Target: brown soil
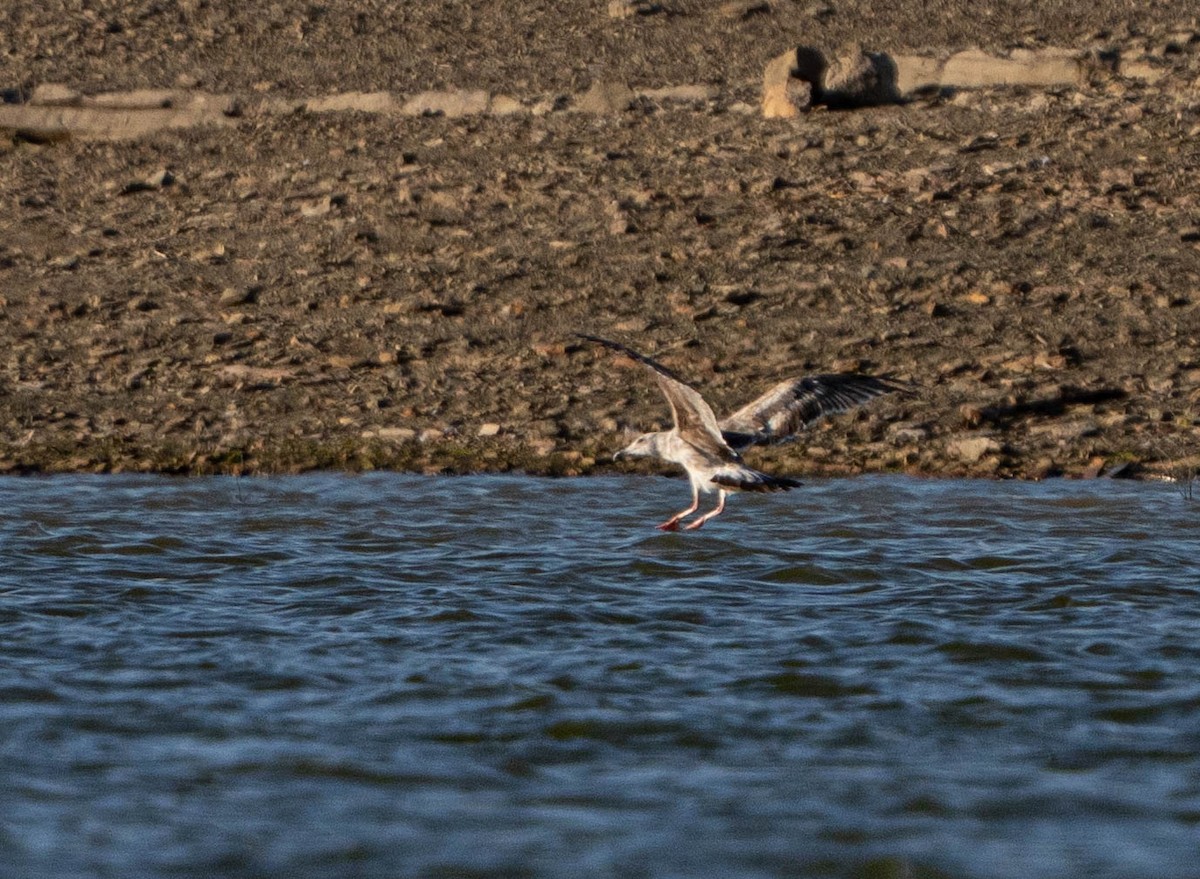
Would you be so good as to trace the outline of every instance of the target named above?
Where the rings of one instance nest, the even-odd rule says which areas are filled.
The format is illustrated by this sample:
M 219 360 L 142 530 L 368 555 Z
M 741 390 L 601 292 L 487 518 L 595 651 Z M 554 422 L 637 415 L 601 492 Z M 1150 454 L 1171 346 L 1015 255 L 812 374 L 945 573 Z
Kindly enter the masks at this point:
M 1035 476 L 1145 470 L 1185 472 L 1193 451 L 1200 386 L 1200 43 L 1196 3 L 1048 2 L 1019 15 L 1014 5 L 971 2 L 664 2 L 655 14 L 610 18 L 607 2 L 250 4 L 180 2 L 77 3 L 11 0 L 10 26 L 0 31 L 0 68 L 13 101 L 52 81 L 86 92 L 178 86 L 241 96 L 244 110 L 230 125 L 165 131 L 134 140 L 0 143 L 0 471 L 117 470 L 272 472 L 321 467 L 588 472 L 617 445 L 625 428 L 647 429 L 664 418 L 664 404 L 640 370 L 574 338 L 580 330 L 622 339 L 692 378 L 720 412 L 794 372 L 857 370 L 892 374 L 920 384 L 918 397 L 878 402 L 753 460 L 783 473 L 905 470 L 920 473 Z M 928 96 L 909 104 L 764 121 L 757 109 L 763 65 L 798 42 L 834 48 L 854 39 L 870 49 L 1067 46 L 1144 57 L 1162 76 L 1151 82 L 1117 78 L 1048 91 L 1013 88 Z M 455 117 L 356 112 L 255 112 L 255 101 L 385 89 L 402 96 L 449 86 L 508 94 L 536 112 Z M 599 79 L 643 90 L 690 83 L 712 86 L 710 99 L 688 103 L 641 97 L 622 113 L 571 112 L 581 93 Z

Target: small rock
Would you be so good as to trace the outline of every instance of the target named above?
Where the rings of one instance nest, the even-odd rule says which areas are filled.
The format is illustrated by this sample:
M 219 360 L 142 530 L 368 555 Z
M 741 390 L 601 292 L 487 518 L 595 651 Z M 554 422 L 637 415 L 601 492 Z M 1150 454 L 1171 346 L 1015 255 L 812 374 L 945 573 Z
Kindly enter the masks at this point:
M 835 58 L 826 69 L 822 86 L 822 101 L 832 107 L 858 107 L 897 103 L 900 99 L 895 64 L 889 56 L 881 53 L 869 53 L 856 46 Z
M 704 103 L 716 96 L 718 90 L 711 86 L 699 84 L 691 85 L 685 85 L 639 90 L 637 94 L 649 100 L 661 102 L 696 103 Z
M 257 302 L 261 288 L 255 286 L 242 291 L 232 287 L 224 288 L 218 298 L 218 303 L 223 306 L 235 306 L 247 304 L 252 304 Z
M 379 438 L 396 441 L 409 441 L 417 438 L 417 433 L 414 429 L 402 427 L 384 427 L 377 430 L 376 434 Z
M 531 350 L 540 357 L 551 358 L 566 356 L 566 346 L 561 342 L 535 342 L 530 345 Z
M 949 454 L 953 455 L 965 463 L 974 463 L 979 461 L 983 456 L 1000 451 L 1001 447 L 999 443 L 991 437 L 983 436 L 958 437 L 947 443 L 946 449 Z
M 1082 80 L 1084 71 L 1078 54 L 1067 50 L 1047 48 L 1036 50 L 1014 50 L 1008 58 L 998 57 L 976 49 L 959 52 L 946 60 L 942 70 L 941 85 L 964 88 L 1010 85 L 1043 86 L 1078 85 Z
M 610 0 L 607 8 L 609 17 L 615 19 L 622 19 L 631 17 L 635 15 L 651 15 L 662 11 L 663 7 L 658 3 L 647 0 Z
M 1042 437 L 1056 442 L 1062 446 L 1099 433 L 1099 427 L 1095 420 L 1084 418 L 1067 421 L 1054 421 L 1043 424 L 1035 424 L 1027 428 L 1028 435 L 1036 437 Z
M 526 112 L 526 107 L 518 100 L 506 95 L 498 94 L 492 96 L 490 106 L 490 113 L 495 116 L 506 116 Z
M 143 180 L 130 182 L 121 189 L 121 194 L 126 195 L 140 192 L 157 190 L 173 184 L 177 178 L 169 171 L 163 168 Z
M 764 69 L 762 111 L 764 118 L 793 118 L 809 107 L 819 86 L 826 64 L 824 57 L 818 50 L 806 46 L 785 52 L 771 60 Z
M 81 93 L 63 84 L 55 83 L 44 83 L 36 86 L 30 95 L 28 103 L 43 106 L 63 106 L 78 105 L 81 101 Z
M 920 425 L 910 423 L 898 422 L 889 425 L 886 432 L 889 438 L 898 443 L 906 443 L 915 444 L 924 442 L 929 436 L 928 429 Z
M 502 427 L 498 423 L 491 422 L 480 425 L 477 435 L 481 437 L 493 437 L 500 433 Z
M 150 374 L 150 370 L 145 368 L 135 370 L 126 377 L 124 384 L 127 390 L 136 390 L 140 389 L 144 386 L 146 377 Z
M 1127 78 L 1140 80 L 1152 85 L 1156 83 L 1166 75 L 1167 71 L 1147 61 L 1133 60 L 1129 61 L 1121 61 L 1118 74 Z
M 759 14 L 765 14 L 771 12 L 771 4 L 765 0 L 730 0 L 719 7 L 719 14 L 726 18 L 743 20 Z
M 314 218 L 326 215 L 330 212 L 332 204 L 332 200 L 330 196 L 326 195 L 318 198 L 305 200 L 300 203 L 299 210 L 301 216 L 308 218 Z
M 772 59 L 763 72 L 762 83 L 762 111 L 764 118 L 788 119 L 820 100 L 822 84 L 828 63 L 821 50 L 806 46 L 800 46 Z
M 390 92 L 347 92 L 310 99 L 304 105 L 307 112 L 332 112 L 349 110 L 374 113 L 386 113 L 397 112 L 398 106 Z
M 111 110 L 155 110 L 175 107 L 180 96 L 172 89 L 147 88 L 98 93 L 88 97 L 83 101 L 88 106 L 105 108 Z
M 401 112 L 407 115 L 442 115 L 452 118 L 487 113 L 491 103 L 491 96 L 487 91 L 462 89 L 447 91 L 428 91 L 415 95 L 402 105 Z
M 598 114 L 616 114 L 629 109 L 637 96 L 625 83 L 602 81 L 597 81 L 575 102 L 575 110 Z
M 608 226 L 610 234 L 617 235 L 622 235 L 631 233 L 636 231 L 636 227 L 629 215 L 621 206 L 619 202 L 613 201 L 607 206 L 607 212 L 610 218 Z

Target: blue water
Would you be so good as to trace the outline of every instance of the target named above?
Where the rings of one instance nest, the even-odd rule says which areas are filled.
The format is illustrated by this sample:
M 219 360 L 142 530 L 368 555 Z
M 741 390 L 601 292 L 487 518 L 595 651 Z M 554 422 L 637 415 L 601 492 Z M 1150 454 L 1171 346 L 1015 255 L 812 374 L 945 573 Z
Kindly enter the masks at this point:
M 1165 485 L 1107 481 L 1014 483 L 869 478 L 812 483 L 786 495 L 732 497 L 728 511 L 697 533 L 661 534 L 651 526 L 688 502 L 685 482 L 655 478 L 547 480 L 522 477 L 429 478 L 376 473 L 244 480 L 98 476 L 0 480 L 0 877 L 651 877 L 712 876 L 1197 877 L 1200 864 L 1200 507 Z

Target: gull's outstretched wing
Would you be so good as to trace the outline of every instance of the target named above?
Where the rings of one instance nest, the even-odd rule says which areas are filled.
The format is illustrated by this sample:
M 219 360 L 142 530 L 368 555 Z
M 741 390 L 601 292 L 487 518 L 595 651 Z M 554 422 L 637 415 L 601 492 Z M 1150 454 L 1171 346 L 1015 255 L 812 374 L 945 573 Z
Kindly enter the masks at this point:
M 720 422 L 719 427 L 729 445 L 736 449 L 742 449 L 753 445 L 783 442 L 805 427 L 824 416 L 844 411 L 887 393 L 911 391 L 911 385 L 890 378 L 851 374 L 822 374 L 784 381 Z
M 664 366 L 620 343 L 591 335 L 579 334 L 580 337 L 619 352 L 648 368 L 652 373 L 671 408 L 675 426 L 681 438 L 703 452 L 728 460 L 736 460 L 737 456 L 724 440 L 712 409 L 697 391 L 682 381 Z

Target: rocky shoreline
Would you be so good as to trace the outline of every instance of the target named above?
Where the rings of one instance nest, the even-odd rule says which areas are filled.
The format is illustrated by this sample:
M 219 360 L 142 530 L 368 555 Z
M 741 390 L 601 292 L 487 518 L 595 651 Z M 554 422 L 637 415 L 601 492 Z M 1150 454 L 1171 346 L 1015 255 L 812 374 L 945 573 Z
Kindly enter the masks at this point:
M 1038 88 L 934 89 L 898 104 L 837 112 L 818 107 L 783 120 L 762 117 L 763 68 L 803 29 L 823 41 L 872 37 L 895 46 L 901 30 L 854 25 L 849 6 L 828 13 L 795 4 L 694 4 L 618 17 L 602 4 L 567 5 L 564 15 L 612 52 L 599 70 L 563 49 L 564 34 L 548 33 L 523 56 L 482 62 L 472 83 L 387 66 L 388 33 L 339 10 L 312 25 L 259 30 L 243 69 L 222 68 L 200 46 L 167 63 L 137 26 L 98 30 L 43 55 L 57 25 L 32 4 L 20 4 L 4 55 L 31 77 L 10 83 L 11 108 L 61 82 L 57 107 L 94 110 L 98 94 L 230 94 L 217 123 L 137 132 L 135 136 L 32 137 L 17 125 L 0 144 L 0 345 L 0 472 L 121 471 L 271 473 L 325 468 L 573 474 L 607 470 L 625 431 L 661 424 L 665 407 L 643 374 L 574 338 L 579 330 L 623 339 L 693 381 L 715 405 L 732 407 L 789 374 L 840 370 L 887 373 L 920 385 L 917 397 L 886 400 L 821 424 L 798 442 L 756 455 L 755 463 L 792 475 L 884 472 L 1001 477 L 1152 475 L 1191 478 L 1200 381 L 1200 35 L 1185 18 L 1131 28 L 1117 5 L 1097 4 L 1074 29 L 1048 26 L 1033 42 L 1100 47 L 1137 61 L 1141 75 Z M 332 75 L 324 58 L 277 79 L 281 57 L 339 35 L 377 65 Z M 428 42 L 427 62 L 461 50 L 443 23 L 393 39 Z M 449 104 L 402 112 L 414 96 L 486 94 L 482 111 L 458 113 Z M 950 46 L 954 28 L 925 34 Z M 689 41 L 707 46 L 701 55 L 678 52 Z M 381 89 L 406 98 L 382 105 Z M 730 59 L 714 73 L 714 51 Z

